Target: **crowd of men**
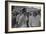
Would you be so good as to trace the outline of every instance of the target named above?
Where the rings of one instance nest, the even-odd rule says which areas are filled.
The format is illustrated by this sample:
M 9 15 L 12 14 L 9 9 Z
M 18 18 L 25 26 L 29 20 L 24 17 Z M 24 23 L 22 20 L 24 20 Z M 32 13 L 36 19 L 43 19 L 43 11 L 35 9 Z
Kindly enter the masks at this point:
M 27 9 L 26 8 L 22 8 L 24 9 L 20 10 L 20 12 L 15 11 L 17 12 L 14 14 L 16 15 L 12 14 L 13 15 L 15 16 L 11 16 L 14 17 L 12 19 L 12 23 L 13 27 L 23 27 L 21 28 L 26 27 L 40 27 L 41 25 L 41 21 L 40 20 L 41 18 L 40 13 L 41 15 L 40 10 L 36 11 L 33 11 L 27 12 Z

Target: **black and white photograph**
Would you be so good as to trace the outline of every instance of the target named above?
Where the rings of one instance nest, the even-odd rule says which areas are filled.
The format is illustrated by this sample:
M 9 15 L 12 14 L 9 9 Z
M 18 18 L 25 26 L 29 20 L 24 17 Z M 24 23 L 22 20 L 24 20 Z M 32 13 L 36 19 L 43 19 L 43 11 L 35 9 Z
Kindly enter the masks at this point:
M 8 15 L 8 21 L 6 20 L 7 21 L 7 24 L 6 26 L 8 30 L 8 32 L 16 32 L 19 31 L 20 32 L 20 31 L 44 31 L 44 28 L 45 26 L 44 26 L 44 21 L 46 21 L 44 20 L 45 19 L 44 16 L 46 15 L 44 13 L 45 11 L 44 11 L 44 3 L 30 2 L 29 4 L 28 2 L 14 2 L 14 1 L 13 2 L 8 2 L 8 5 L 6 5 L 6 7 L 8 6 L 8 9 L 6 8 L 7 9 L 6 11 L 9 12 L 6 14 L 6 19 Z M 7 10 L 8 10 L 8 11 Z
M 12 6 L 12 27 L 15 28 L 19 28 L 23 27 L 21 28 L 28 27 L 40 27 L 41 25 L 41 20 L 40 22 L 41 18 L 41 14 L 40 11 L 41 13 L 41 8 L 39 6 L 38 8 L 27 6 Z

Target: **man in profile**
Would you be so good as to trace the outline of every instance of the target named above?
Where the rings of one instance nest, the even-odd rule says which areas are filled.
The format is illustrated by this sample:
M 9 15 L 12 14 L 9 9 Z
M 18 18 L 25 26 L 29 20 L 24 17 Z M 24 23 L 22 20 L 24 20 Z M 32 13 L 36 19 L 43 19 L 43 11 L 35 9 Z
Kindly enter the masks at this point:
M 26 8 L 23 8 L 21 12 L 20 10 L 20 15 L 17 20 L 18 22 L 18 27 L 27 27 L 26 22 Z M 16 18 L 17 18 L 17 17 L 16 16 Z

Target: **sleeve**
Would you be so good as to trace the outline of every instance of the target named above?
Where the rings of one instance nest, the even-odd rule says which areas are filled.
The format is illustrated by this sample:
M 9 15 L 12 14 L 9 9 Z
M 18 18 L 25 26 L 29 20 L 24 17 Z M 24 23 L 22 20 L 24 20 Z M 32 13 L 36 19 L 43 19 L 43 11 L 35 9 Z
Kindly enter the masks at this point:
M 39 21 L 40 25 L 41 27 L 41 16 Z
M 30 28 L 31 26 L 32 20 L 30 16 L 29 18 L 29 24 L 28 22 L 29 26 Z
M 16 18 L 17 23 L 19 20 L 19 16 L 21 15 L 17 15 Z
M 18 20 L 18 24 L 20 24 L 22 21 L 22 17 L 24 16 L 20 16 Z

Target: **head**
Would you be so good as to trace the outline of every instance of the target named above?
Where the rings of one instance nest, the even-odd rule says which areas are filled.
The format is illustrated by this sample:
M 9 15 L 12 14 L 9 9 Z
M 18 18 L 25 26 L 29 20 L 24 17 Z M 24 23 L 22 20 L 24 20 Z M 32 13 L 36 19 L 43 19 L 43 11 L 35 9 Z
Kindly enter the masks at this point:
M 33 11 L 31 11 L 29 12 L 30 16 L 33 15 Z
M 40 12 L 42 11 L 38 11 L 38 15 L 42 14 Z
M 36 17 L 37 15 L 37 13 L 35 12 L 33 12 L 33 16 Z
M 41 9 L 39 9 L 38 11 L 37 9 L 37 14 L 40 15 L 41 15 Z
M 26 12 L 26 8 L 23 8 L 22 10 L 22 14 L 25 14 Z
M 20 14 L 22 14 L 22 10 L 20 10 Z

